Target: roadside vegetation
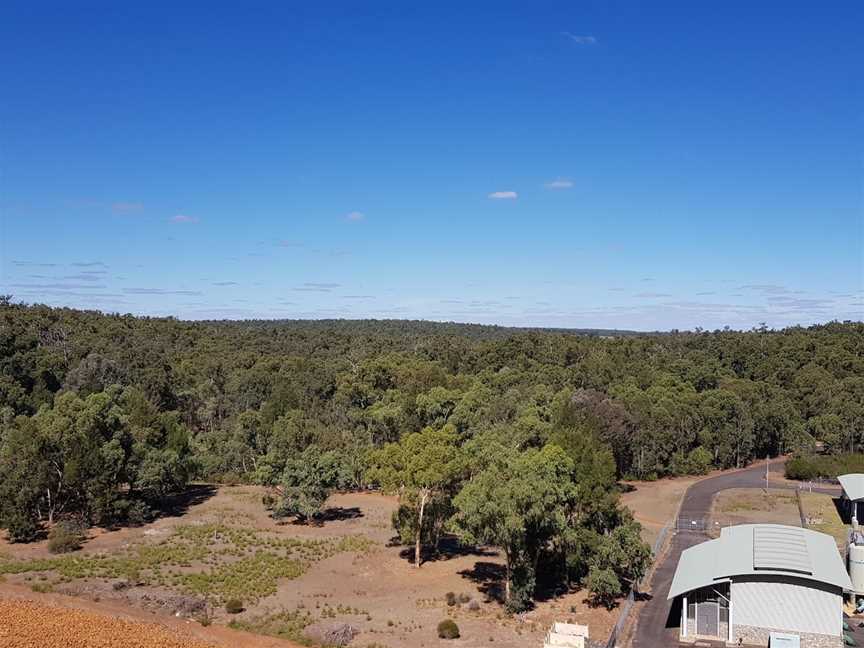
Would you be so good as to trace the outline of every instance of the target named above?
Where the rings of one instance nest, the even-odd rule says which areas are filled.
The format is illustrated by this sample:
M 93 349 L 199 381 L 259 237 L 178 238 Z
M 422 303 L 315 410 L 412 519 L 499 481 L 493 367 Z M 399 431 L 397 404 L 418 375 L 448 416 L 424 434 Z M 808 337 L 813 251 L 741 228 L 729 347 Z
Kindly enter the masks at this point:
M 561 331 L 391 321 L 189 322 L 22 305 L 0 297 L 0 523 L 12 541 L 31 541 L 50 533 L 60 553 L 43 564 L 68 579 L 82 574 L 143 579 L 202 595 L 223 605 L 235 597 L 244 604 L 272 594 L 279 578 L 292 578 L 345 541 L 305 544 L 227 528 L 180 528 L 167 542 L 101 558 L 74 553 L 81 536 L 57 531 L 61 524 L 78 529 L 141 524 L 180 507 L 190 479 L 266 487 L 264 502 L 276 519 L 291 518 L 300 525 L 323 524 L 335 513 L 325 507 L 333 492 L 378 488 L 399 498 L 392 522 L 399 539 L 411 549 L 417 567 L 442 552 L 442 542 L 499 546 L 505 558 L 504 601 L 510 612 L 528 609 L 539 594 L 587 587 L 595 605 L 612 606 L 643 573 L 651 557 L 636 523 L 618 501 L 621 478 L 650 479 L 744 465 L 754 458 L 794 450 L 808 453 L 819 440 L 830 454 L 859 448 L 864 427 L 864 325 L 851 323 L 782 330 L 726 331 L 602 337 Z M 3 561 L 0 572 L 40 571 L 38 561 Z M 233 560 L 206 567 L 208 554 L 231 551 Z
M 848 541 L 849 525 L 843 522 L 834 499 L 831 495 L 822 493 L 814 493 L 801 491 L 800 495 L 803 509 L 808 528 L 825 533 L 834 537 L 841 550 L 841 555 L 845 555 L 845 546 Z
M 852 453 L 817 455 L 811 453 L 789 459 L 785 466 L 785 474 L 788 479 L 800 480 L 827 479 L 834 479 L 838 476 L 843 474 L 864 472 L 864 453 Z

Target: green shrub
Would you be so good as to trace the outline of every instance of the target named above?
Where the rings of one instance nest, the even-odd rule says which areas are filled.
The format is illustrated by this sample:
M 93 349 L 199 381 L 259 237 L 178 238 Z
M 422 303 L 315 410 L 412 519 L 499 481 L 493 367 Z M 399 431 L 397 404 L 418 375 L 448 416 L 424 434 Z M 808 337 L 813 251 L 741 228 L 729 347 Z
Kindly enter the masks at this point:
M 808 480 L 820 478 L 827 478 L 832 479 L 842 474 L 864 472 L 864 454 L 858 453 L 852 454 L 848 453 L 835 455 L 802 455 L 794 457 L 786 462 L 785 469 L 785 475 L 788 479 L 801 480 Z
M 9 540 L 14 543 L 21 542 L 31 542 L 37 538 L 41 530 L 41 526 L 36 519 L 24 512 L 13 510 L 8 513 L 2 522 L 5 526 L 8 534 Z
M 243 603 L 238 599 L 229 599 L 225 605 L 225 609 L 227 613 L 232 614 L 240 614 L 243 610 Z
M 80 548 L 84 538 L 83 532 L 75 522 L 63 521 L 56 525 L 49 531 L 48 538 L 48 551 L 55 554 L 62 553 L 68 553 L 79 549 Z
M 452 619 L 445 619 L 438 624 L 437 629 L 438 637 L 442 639 L 455 639 L 460 637 L 460 634 L 458 626 Z

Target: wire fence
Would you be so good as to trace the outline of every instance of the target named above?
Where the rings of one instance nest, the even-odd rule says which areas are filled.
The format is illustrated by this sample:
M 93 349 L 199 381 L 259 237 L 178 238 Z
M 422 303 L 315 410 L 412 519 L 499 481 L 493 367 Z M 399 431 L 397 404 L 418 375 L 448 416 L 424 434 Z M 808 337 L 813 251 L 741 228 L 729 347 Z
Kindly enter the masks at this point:
M 652 547 L 652 564 L 640 580 L 630 588 L 627 596 L 621 606 L 619 616 L 609 635 L 604 648 L 614 648 L 617 642 L 628 622 L 631 611 L 635 602 L 635 597 L 638 590 L 644 584 L 649 581 L 657 562 L 659 555 L 664 547 L 667 539 L 673 529 L 676 529 L 676 525 L 666 524 L 661 530 Z

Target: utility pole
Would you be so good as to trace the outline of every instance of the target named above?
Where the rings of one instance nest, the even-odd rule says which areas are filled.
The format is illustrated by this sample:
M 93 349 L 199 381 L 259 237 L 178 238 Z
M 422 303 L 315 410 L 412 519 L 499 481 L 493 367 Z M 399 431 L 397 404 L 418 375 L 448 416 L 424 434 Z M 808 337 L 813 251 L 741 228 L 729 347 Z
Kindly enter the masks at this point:
M 766 495 L 768 494 L 769 486 L 769 456 L 767 452 L 766 455 L 766 464 L 765 481 L 765 485 Z

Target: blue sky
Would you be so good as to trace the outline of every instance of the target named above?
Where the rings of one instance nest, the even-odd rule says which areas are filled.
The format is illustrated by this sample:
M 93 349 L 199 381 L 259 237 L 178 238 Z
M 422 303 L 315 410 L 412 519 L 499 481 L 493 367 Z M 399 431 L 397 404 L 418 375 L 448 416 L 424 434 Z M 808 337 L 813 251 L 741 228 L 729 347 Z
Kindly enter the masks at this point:
M 0 290 L 24 301 L 185 318 L 397 317 L 523 325 L 649 329 L 793 324 L 862 318 L 864 305 L 864 201 L 862 188 L 864 5 L 853 0 L 825 5 L 809 2 L 605 2 L 553 3 L 257 3 L 247 6 L 104 3 L 4 3 L 0 17 Z

